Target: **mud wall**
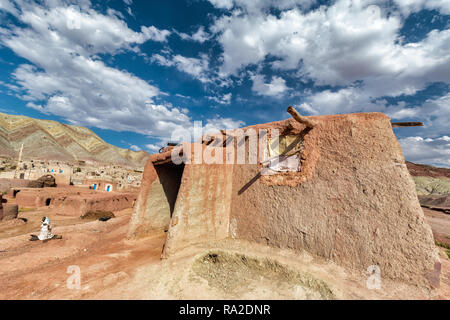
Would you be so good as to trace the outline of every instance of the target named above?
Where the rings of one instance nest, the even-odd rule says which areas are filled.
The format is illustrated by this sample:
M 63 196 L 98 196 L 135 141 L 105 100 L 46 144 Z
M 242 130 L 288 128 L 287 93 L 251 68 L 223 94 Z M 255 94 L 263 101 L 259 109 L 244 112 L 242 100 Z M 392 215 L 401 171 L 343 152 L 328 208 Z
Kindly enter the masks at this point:
M 149 159 L 145 167 L 140 190 L 136 205 L 130 221 L 127 237 L 134 239 L 150 235 L 168 230 L 171 217 L 173 213 L 183 173 L 184 165 L 177 166 L 171 163 L 170 158 L 170 153 L 171 147 L 167 152 L 159 154 L 153 154 Z
M 17 188 L 13 194 L 16 193 L 16 202 L 19 206 L 24 207 L 42 207 L 52 205 L 55 198 L 60 197 L 67 197 L 68 193 L 67 191 L 61 190 L 58 188 Z
M 0 192 L 7 192 L 10 188 L 25 187 L 30 183 L 30 180 L 16 179 L 0 179 Z
M 147 163 L 144 172 L 140 192 L 137 201 L 135 209 L 131 218 L 127 238 L 138 238 L 149 235 L 154 232 L 163 232 L 168 228 L 171 214 L 169 202 L 164 192 L 164 189 L 158 177 L 155 167 L 154 168 L 151 158 Z
M 66 186 L 70 185 L 71 180 L 71 176 L 67 174 L 54 174 L 55 180 L 56 185 L 59 186 Z
M 69 187 L 67 188 L 45 188 L 21 189 L 16 195 L 16 203 L 22 207 L 38 207 L 51 206 L 57 210 L 57 214 L 72 216 L 80 216 L 91 210 L 118 211 L 133 207 L 136 203 L 137 193 L 99 192 L 81 188 Z
M 99 210 L 104 211 L 118 211 L 133 207 L 137 198 L 137 194 L 107 193 L 109 194 L 81 195 L 58 197 L 52 200 L 52 207 L 56 210 L 58 215 L 71 216 L 80 216 L 85 214 L 90 211 L 95 211 Z
M 233 173 L 233 165 L 217 165 L 187 164 L 184 170 L 182 181 L 168 233 L 163 253 L 163 257 L 167 257 L 174 252 L 180 249 L 193 244 L 213 240 L 224 239 L 228 236 L 229 230 L 229 218 L 231 201 Z
M 39 189 L 17 189 L 21 191 L 16 193 L 16 202 L 19 206 L 24 207 L 38 207 L 43 206 L 41 203 L 41 198 L 42 194 Z
M 226 165 L 186 164 L 162 256 L 167 257 L 184 247 L 197 243 L 227 238 L 242 239 L 276 247 L 307 251 L 362 273 L 366 273 L 367 267 L 375 265 L 379 267 L 383 277 L 423 285 L 438 285 L 440 265 L 430 226 L 426 223 L 417 196 L 414 183 L 406 167 L 401 148 L 394 134 L 388 117 L 380 113 L 355 114 L 312 117 L 319 124 L 310 131 L 292 119 L 251 127 L 255 129 L 279 129 L 282 134 L 297 134 L 302 136 L 304 149 L 301 156 L 301 172 L 287 172 L 260 176 L 262 164 Z M 159 154 L 150 159 L 145 170 L 138 206 L 133 216 L 130 231 L 132 235 L 150 234 L 153 227 L 166 227 L 171 206 L 163 195 L 163 187 L 153 164 L 155 160 L 167 160 L 170 154 Z
M 424 274 L 436 285 L 435 267 L 438 274 L 439 262 L 435 249 L 431 229 L 425 221 L 416 193 L 414 183 L 407 170 L 400 146 L 392 130 L 389 118 L 381 114 L 372 113 L 319 117 L 315 118 L 320 125 L 305 136 L 305 152 L 302 167 L 307 167 L 306 171 L 296 177 L 284 177 L 280 174 L 258 178 L 251 186 L 247 185 L 261 170 L 255 165 L 237 165 L 234 169 L 231 213 L 230 218 L 230 236 L 282 248 L 303 249 L 364 273 L 371 264 L 379 266 L 383 276 L 428 285 Z

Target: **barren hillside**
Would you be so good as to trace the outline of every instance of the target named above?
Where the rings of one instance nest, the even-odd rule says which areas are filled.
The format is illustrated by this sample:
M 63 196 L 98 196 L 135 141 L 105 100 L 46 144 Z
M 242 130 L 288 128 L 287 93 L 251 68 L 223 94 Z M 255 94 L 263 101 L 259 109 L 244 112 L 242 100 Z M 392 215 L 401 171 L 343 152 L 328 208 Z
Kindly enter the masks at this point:
M 149 156 L 147 152 L 143 151 L 136 152 L 116 147 L 107 143 L 88 128 L 62 124 L 55 121 L 33 119 L 28 117 L 11 115 L 0 113 L 0 157 L 17 157 L 22 143 L 24 144 L 24 150 L 23 154 L 24 158 L 29 158 L 47 160 L 59 160 L 63 161 L 78 160 L 89 160 L 127 165 L 143 166 Z
M 409 171 L 412 176 L 420 176 L 437 178 L 441 177 L 445 177 L 450 178 L 450 169 L 446 168 L 435 167 L 428 165 L 421 164 L 417 164 L 410 162 L 407 161 L 406 163 Z
M 442 203 L 449 201 L 450 197 L 450 169 L 446 168 L 442 168 L 408 162 L 406 162 L 409 171 L 415 182 L 417 193 L 419 196 L 422 205 L 430 205 L 432 204 L 429 199 L 433 198 L 433 202 L 437 203 L 435 198 L 440 198 Z M 431 198 L 426 196 L 432 196 Z

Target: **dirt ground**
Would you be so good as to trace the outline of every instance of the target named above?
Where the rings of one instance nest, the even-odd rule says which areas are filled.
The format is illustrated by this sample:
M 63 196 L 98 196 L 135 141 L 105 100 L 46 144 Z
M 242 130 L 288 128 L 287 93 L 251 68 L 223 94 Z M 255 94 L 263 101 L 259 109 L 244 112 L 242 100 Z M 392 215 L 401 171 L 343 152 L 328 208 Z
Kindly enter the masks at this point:
M 306 253 L 297 253 L 238 241 L 219 243 L 187 248 L 168 260 L 161 260 L 160 257 L 165 237 L 164 233 L 140 240 L 128 241 L 125 237 L 132 209 L 114 212 L 116 217 L 106 222 L 85 220 L 78 218 L 57 215 L 53 208 L 27 209 L 22 208 L 18 218 L 24 218 L 28 221 L 19 220 L 0 222 L 0 299 L 418 299 L 423 298 L 450 299 L 450 262 L 446 256 L 444 249 L 440 248 L 442 265 L 441 287 L 438 291 L 427 292 L 401 284 L 384 281 L 381 290 L 368 290 L 365 286 L 367 275 L 351 273 L 332 263 L 313 257 Z M 48 216 L 54 227 L 53 232 L 63 236 L 62 240 L 52 240 L 45 243 L 28 241 L 30 234 L 39 234 L 41 216 Z M 450 237 L 448 216 L 431 212 L 426 215 L 433 228 Z M 80 287 L 71 288 L 67 281 L 73 276 L 71 266 L 77 266 L 80 271 Z
M 439 211 L 431 210 L 426 208 L 422 208 L 425 214 L 425 218 L 432 228 L 435 239 L 443 243 L 450 245 L 450 215 L 443 213 Z
M 138 266 L 159 262 L 164 237 L 149 238 L 141 241 L 129 243 L 124 239 L 132 209 L 116 212 L 116 217 L 106 222 L 96 220 L 87 222 L 79 218 L 59 216 L 50 209 L 42 209 L 19 213 L 19 217 L 28 219 L 26 223 L 22 220 L 8 221 L 0 223 L 0 299 L 76 299 L 89 298 L 92 292 L 98 292 L 100 287 L 105 290 L 119 279 L 131 277 Z M 39 234 L 40 220 L 42 216 L 48 216 L 53 224 L 53 233 L 63 236 L 62 240 L 52 240 L 45 243 L 38 241 L 29 241 L 30 233 Z M 68 266 L 79 266 L 81 273 L 81 290 L 67 290 L 67 280 L 71 275 L 68 271 Z

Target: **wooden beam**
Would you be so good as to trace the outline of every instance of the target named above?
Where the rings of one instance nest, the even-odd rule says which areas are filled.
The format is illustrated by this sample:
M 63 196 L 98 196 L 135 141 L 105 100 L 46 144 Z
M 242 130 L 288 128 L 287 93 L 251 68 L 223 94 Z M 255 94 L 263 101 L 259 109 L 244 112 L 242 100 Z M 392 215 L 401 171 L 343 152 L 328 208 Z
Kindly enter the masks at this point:
M 24 144 L 22 143 L 19 154 L 19 156 L 17 164 L 14 175 L 14 177 L 12 178 L 17 179 L 18 177 L 19 171 L 19 167 L 22 160 L 22 156 L 23 152 Z
M 423 123 L 421 122 L 391 122 L 391 124 L 393 128 L 402 127 L 408 127 L 423 126 Z
M 287 110 L 288 113 L 298 122 L 302 124 L 306 125 L 306 127 L 313 128 L 316 126 L 316 122 L 312 120 L 306 118 L 302 116 L 291 106 L 289 106 Z

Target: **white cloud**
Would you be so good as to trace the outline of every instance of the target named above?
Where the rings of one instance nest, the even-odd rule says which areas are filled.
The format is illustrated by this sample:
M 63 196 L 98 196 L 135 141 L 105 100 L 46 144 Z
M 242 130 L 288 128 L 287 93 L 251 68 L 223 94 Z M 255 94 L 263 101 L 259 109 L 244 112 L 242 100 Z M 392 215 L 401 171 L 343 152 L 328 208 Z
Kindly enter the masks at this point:
M 450 135 L 449 123 L 450 125 L 450 93 L 448 93 L 444 96 L 427 100 L 419 106 L 415 106 L 412 108 L 414 113 L 415 113 L 414 118 L 418 121 L 423 121 L 425 126 L 419 132 L 425 136 L 430 137 L 435 137 L 441 135 Z
M 351 87 L 333 92 L 329 90 L 322 91 L 307 97 L 305 102 L 298 106 L 299 109 L 309 114 L 327 114 L 346 113 L 358 111 L 372 112 L 376 111 L 386 113 L 393 121 L 419 121 L 424 123 L 424 127 L 418 127 L 414 128 L 414 134 L 422 136 L 417 136 L 399 139 L 404 151 L 405 158 L 410 161 L 429 164 L 450 166 L 450 144 L 448 140 L 450 117 L 450 92 L 444 96 L 427 100 L 419 105 L 409 105 L 402 101 L 394 105 L 390 105 L 384 100 L 379 100 L 375 102 L 370 102 L 370 97 L 363 88 Z M 402 133 L 401 129 L 396 129 L 398 133 Z
M 431 10 L 435 9 L 439 11 L 443 14 L 450 14 L 450 2 L 447 0 L 394 0 L 395 4 L 399 7 L 403 14 L 407 15 L 413 12 L 417 12 L 423 9 L 427 9 Z
M 143 150 L 139 147 L 135 145 L 131 145 L 130 148 L 131 150 L 136 151 L 140 151 Z
M 373 111 L 384 111 L 385 105 L 383 101 L 376 103 L 371 102 L 370 95 L 368 95 L 364 88 L 354 87 L 348 87 L 335 91 L 325 90 L 309 95 L 305 96 L 305 102 L 299 105 L 299 108 L 311 114 L 327 114 L 348 113 L 358 111 L 366 112 Z
M 450 137 L 444 136 L 433 139 L 429 138 L 425 139 L 421 137 L 416 136 L 414 137 L 408 137 L 403 139 L 399 139 L 405 158 L 411 162 L 441 166 L 450 167 Z
M 450 122 L 450 95 L 429 100 L 421 105 L 412 105 L 402 102 L 391 105 L 384 97 L 412 96 L 432 83 L 439 82 L 450 83 L 450 29 L 430 31 L 421 41 L 406 44 L 400 34 L 407 15 L 422 9 L 436 9 L 445 14 L 450 8 L 450 1 L 396 0 L 397 7 L 384 0 L 338 0 L 313 10 L 306 11 L 297 7 L 295 1 L 275 2 L 267 0 L 247 2 L 236 0 L 226 5 L 232 11 L 219 17 L 210 29 L 216 36 L 223 50 L 220 74 L 224 79 L 232 75 L 241 77 L 248 66 L 261 70 L 263 66 L 272 68 L 272 80 L 250 74 L 253 84 L 252 90 L 261 95 L 281 94 L 285 88 L 279 79 L 278 86 L 273 85 L 279 71 L 289 72 L 300 81 L 311 81 L 316 85 L 329 86 L 333 88 L 304 93 L 298 106 L 304 112 L 311 114 L 325 114 L 378 111 L 386 113 L 393 119 L 424 122 L 424 127 L 414 129 L 416 134 L 433 139 L 449 133 L 448 126 Z M 439 155 L 443 152 L 437 146 L 425 141 L 426 146 L 437 162 L 443 162 Z M 270 12 L 269 7 L 281 9 L 280 13 L 276 15 Z M 303 4 L 307 9 L 308 3 Z
M 230 118 L 221 118 L 218 116 L 215 118 L 209 119 L 205 125 L 203 127 L 203 134 L 219 132 L 217 131 L 221 130 L 230 130 L 238 128 L 244 126 L 245 123 L 242 121 L 236 121 Z
M 134 15 L 130 7 L 126 7 L 128 8 L 126 9 L 128 14 L 133 17 L 134 17 Z
M 208 69 L 209 60 L 207 55 L 203 55 L 199 58 L 190 58 L 179 55 L 175 55 L 172 60 L 177 68 L 178 69 L 193 76 L 198 79 L 202 82 L 206 82 L 210 80 L 206 76 L 205 78 L 205 73 Z
M 416 130 L 425 136 L 432 137 L 449 133 L 448 125 L 450 122 L 450 92 L 443 96 L 427 100 L 419 105 L 408 105 L 402 101 L 393 105 L 389 105 L 383 98 L 373 102 L 369 93 L 364 87 L 349 87 L 335 91 L 325 90 L 308 96 L 304 99 L 307 100 L 298 106 L 298 108 L 310 114 L 331 114 L 357 112 L 384 112 L 394 120 L 400 120 L 407 119 L 424 122 L 425 128 L 416 128 Z
M 222 130 L 230 130 L 245 126 L 245 122 L 239 120 L 237 121 L 230 118 L 223 118 L 217 115 L 209 119 L 205 123 L 202 121 L 197 121 L 189 126 L 184 127 L 179 130 L 174 130 L 171 136 L 164 137 L 163 139 L 160 139 L 159 144 L 161 146 L 166 146 L 168 142 L 176 143 L 180 143 L 186 141 L 198 141 L 203 135 L 207 134 L 216 133 Z M 150 144 L 146 145 L 147 149 L 159 150 L 160 147 Z
M 128 28 L 125 22 L 111 11 L 106 15 L 101 14 L 90 8 L 85 10 L 75 6 L 57 6 L 48 8 L 36 5 L 24 7 L 20 15 L 20 20 L 31 28 L 13 28 L 15 35 L 12 39 L 3 39 L 6 45 L 12 48 L 18 54 L 34 62 L 37 58 L 32 56 L 33 51 L 27 55 L 25 40 L 31 41 L 42 47 L 47 43 L 57 48 L 64 49 L 71 53 L 87 56 L 102 53 L 114 53 L 122 49 L 130 49 L 133 44 L 141 44 L 148 40 L 159 41 L 166 41 L 166 37 L 171 33 L 167 30 L 160 30 L 152 26 L 141 26 L 141 32 L 136 32 Z
M 1 43 L 32 63 L 19 66 L 12 75 L 17 85 L 16 92 L 19 97 L 29 101 L 28 106 L 42 112 L 61 116 L 71 123 L 121 131 L 132 131 L 150 135 L 161 136 L 169 135 L 175 128 L 189 125 L 191 120 L 183 111 L 168 104 L 155 103 L 155 100 L 162 94 L 158 88 L 130 73 L 107 66 L 97 55 L 103 53 L 114 54 L 123 50 L 130 50 L 134 46 L 150 39 L 163 42 L 167 33 L 152 27 L 142 27 L 140 32 L 133 31 L 117 16 L 112 13 L 103 15 L 88 7 L 65 7 L 58 1 L 53 1 L 53 5 L 49 7 L 40 6 L 36 4 L 26 4 L 22 6 L 18 17 L 25 26 L 3 29 L 0 38 Z M 69 23 L 71 17 L 77 18 Z
M 257 74 L 259 75 L 254 75 L 250 76 L 253 82 L 252 90 L 260 95 L 267 96 L 272 96 L 274 97 L 279 96 L 288 90 L 285 80 L 274 75 L 269 83 L 265 83 L 264 76 Z
M 145 145 L 145 148 L 149 151 L 153 153 L 158 152 L 160 150 L 161 146 L 158 146 L 154 144 L 149 144 Z
M 299 69 L 299 63 L 303 59 L 304 72 L 310 74 L 311 77 L 320 81 L 338 82 L 342 78 L 354 79 L 353 73 L 365 74 L 369 72 L 371 67 L 367 60 L 372 55 L 376 56 L 371 59 L 378 59 L 384 53 L 372 49 L 380 48 L 391 43 L 396 32 L 400 26 L 399 20 L 394 17 L 383 19 L 369 9 L 362 8 L 356 4 L 350 7 L 349 2 L 342 0 L 329 7 L 322 6 L 318 9 L 305 14 L 296 8 L 282 12 L 279 17 L 261 12 L 246 14 L 236 11 L 230 16 L 224 16 L 216 21 L 213 31 L 220 33 L 219 40 L 224 49 L 224 59 L 223 72 L 234 74 L 241 68 L 249 64 L 261 63 L 268 54 L 281 59 L 272 64 L 276 68 L 290 70 Z M 357 64 L 362 70 L 357 69 L 353 58 L 359 54 L 364 56 L 365 61 Z
M 217 8 L 224 9 L 232 9 L 234 6 L 247 12 L 256 12 L 269 9 L 270 8 L 276 8 L 281 10 L 295 7 L 299 6 L 306 9 L 310 7 L 316 0 L 250 0 L 209 0 L 210 3 Z
M 232 95 L 232 93 L 228 93 L 221 96 L 207 96 L 206 98 L 210 100 L 215 101 L 216 103 L 228 105 L 231 103 Z
M 427 82 L 446 81 L 450 78 L 450 51 L 447 44 L 450 40 L 450 30 L 435 30 L 429 33 L 425 39 L 417 43 L 402 44 L 399 34 L 403 21 L 400 15 L 394 11 L 389 14 L 367 1 L 338 0 L 331 6 L 324 6 L 305 13 L 297 8 L 283 11 L 277 16 L 261 11 L 246 13 L 236 10 L 230 15 L 222 15 L 210 29 L 216 34 L 223 49 L 221 75 L 225 77 L 231 74 L 236 75 L 247 66 L 263 64 L 268 56 L 276 59 L 270 64 L 273 70 L 287 70 L 297 72 L 299 79 L 310 79 L 321 85 L 343 86 L 351 84 L 355 81 L 363 81 L 373 97 L 388 95 L 412 94 L 424 87 Z
M 188 74 L 204 83 L 212 81 L 207 75 L 209 67 L 209 59 L 207 55 L 203 54 L 200 55 L 200 58 L 195 58 L 185 57 L 181 55 L 175 55 L 171 57 L 165 56 L 159 54 L 155 54 L 151 57 L 151 61 L 158 63 L 160 65 L 169 67 L 174 66 L 180 71 Z
M 229 75 L 241 76 L 249 75 L 253 82 L 252 89 L 257 95 L 279 97 L 288 92 L 292 93 L 277 71 L 286 71 L 299 81 L 312 81 L 317 85 L 330 85 L 330 89 L 304 94 L 298 103 L 301 110 L 311 114 L 342 113 L 365 111 L 379 111 L 387 113 L 392 119 L 408 119 L 425 122 L 425 128 L 414 128 L 423 141 L 416 142 L 434 150 L 437 159 L 442 156 L 440 137 L 448 136 L 450 94 L 431 99 L 420 105 L 412 105 L 401 102 L 391 105 L 383 98 L 414 94 L 433 82 L 450 82 L 450 30 L 432 30 L 420 42 L 404 43 L 400 33 L 405 17 L 424 8 L 439 10 L 442 14 L 450 13 L 450 2 L 441 0 L 395 0 L 398 10 L 386 0 L 336 0 L 325 6 L 306 12 L 313 1 L 281 0 L 209 0 L 216 8 L 227 9 L 206 31 L 204 26 L 190 34 L 173 31 L 183 39 L 202 43 L 208 40 L 217 40 L 223 49 L 218 78 L 214 64 L 206 54 L 190 57 L 172 53 L 170 49 L 151 56 L 152 61 L 163 66 L 172 67 L 204 83 L 226 86 L 242 83 Z M 0 10 L 14 15 L 22 22 L 21 26 L 0 28 L 0 42 L 30 62 L 19 66 L 12 75 L 16 82 L 5 85 L 28 103 L 28 106 L 42 112 L 60 115 L 72 123 L 116 130 L 129 130 L 156 136 L 166 136 L 175 129 L 192 127 L 192 122 L 187 111 L 162 102 L 160 98 L 164 95 L 155 84 L 143 80 L 130 73 L 113 68 L 102 61 L 102 54 L 114 55 L 127 50 L 139 53 L 139 45 L 147 41 L 166 42 L 172 32 L 151 26 L 143 26 L 138 30 L 130 29 L 119 12 L 108 9 L 105 15 L 93 9 L 88 1 L 78 1 L 76 5 L 66 5 L 75 2 L 47 1 L 42 6 L 33 2 L 0 0 Z M 240 122 L 217 118 L 207 123 L 207 127 L 241 126 Z M 222 105 L 231 104 L 232 93 L 205 97 Z M 271 68 L 273 73 L 267 77 L 261 74 L 262 66 Z M 248 66 L 256 66 L 256 73 L 248 73 Z M 282 10 L 275 14 L 269 8 Z M 405 140 L 411 147 L 414 140 Z M 128 6 L 132 0 L 123 0 Z
M 12 2 L 11 2 L 7 0 L 0 0 L 0 10 L 3 10 L 16 16 L 18 15 L 18 11 Z
M 233 6 L 233 0 L 209 0 L 210 3 L 214 6 L 218 8 L 225 9 L 231 9 Z
M 17 12 L 17 17 L 22 24 L 0 29 L 0 42 L 30 62 L 19 66 L 11 75 L 15 83 L 8 86 L 19 97 L 27 101 L 27 106 L 43 113 L 61 116 L 71 124 L 88 126 L 119 131 L 131 131 L 155 137 L 164 143 L 175 129 L 192 127 L 192 121 L 188 114 L 188 110 L 174 107 L 170 104 L 159 102 L 160 98 L 166 94 L 161 92 L 158 87 L 145 81 L 126 71 L 110 67 L 101 60 L 100 54 L 114 55 L 125 50 L 139 51 L 138 45 L 150 40 L 164 42 L 170 33 L 166 30 L 160 30 L 153 26 L 142 26 L 139 33 L 130 29 L 117 12 L 110 10 L 105 14 L 101 14 L 90 7 L 89 1 L 78 1 L 80 5 L 67 7 L 65 3 L 55 0 L 46 2 L 45 6 L 34 3 L 23 2 Z M 204 82 L 208 81 L 205 75 L 208 68 L 208 57 L 204 54 L 197 59 L 175 55 L 169 60 L 159 55 L 158 63 L 176 66 L 179 70 L 189 74 Z M 229 125 L 233 120 L 216 118 L 217 124 Z
M 184 33 L 178 33 L 178 34 L 183 40 L 187 40 L 196 41 L 200 43 L 202 43 L 208 40 L 209 40 L 210 36 L 209 33 L 205 32 L 204 27 L 202 26 L 200 26 L 196 32 L 191 35 Z
M 152 39 L 150 40 L 164 42 L 168 40 L 166 38 L 170 35 L 170 31 L 166 30 L 160 30 L 153 26 L 149 26 L 151 27 L 141 27 L 142 32 L 145 36 L 145 40 Z
M 159 54 L 154 54 L 151 58 L 152 61 L 158 63 L 159 65 L 166 66 L 172 66 L 174 65 L 173 61 L 170 60 L 164 56 L 163 56 Z

